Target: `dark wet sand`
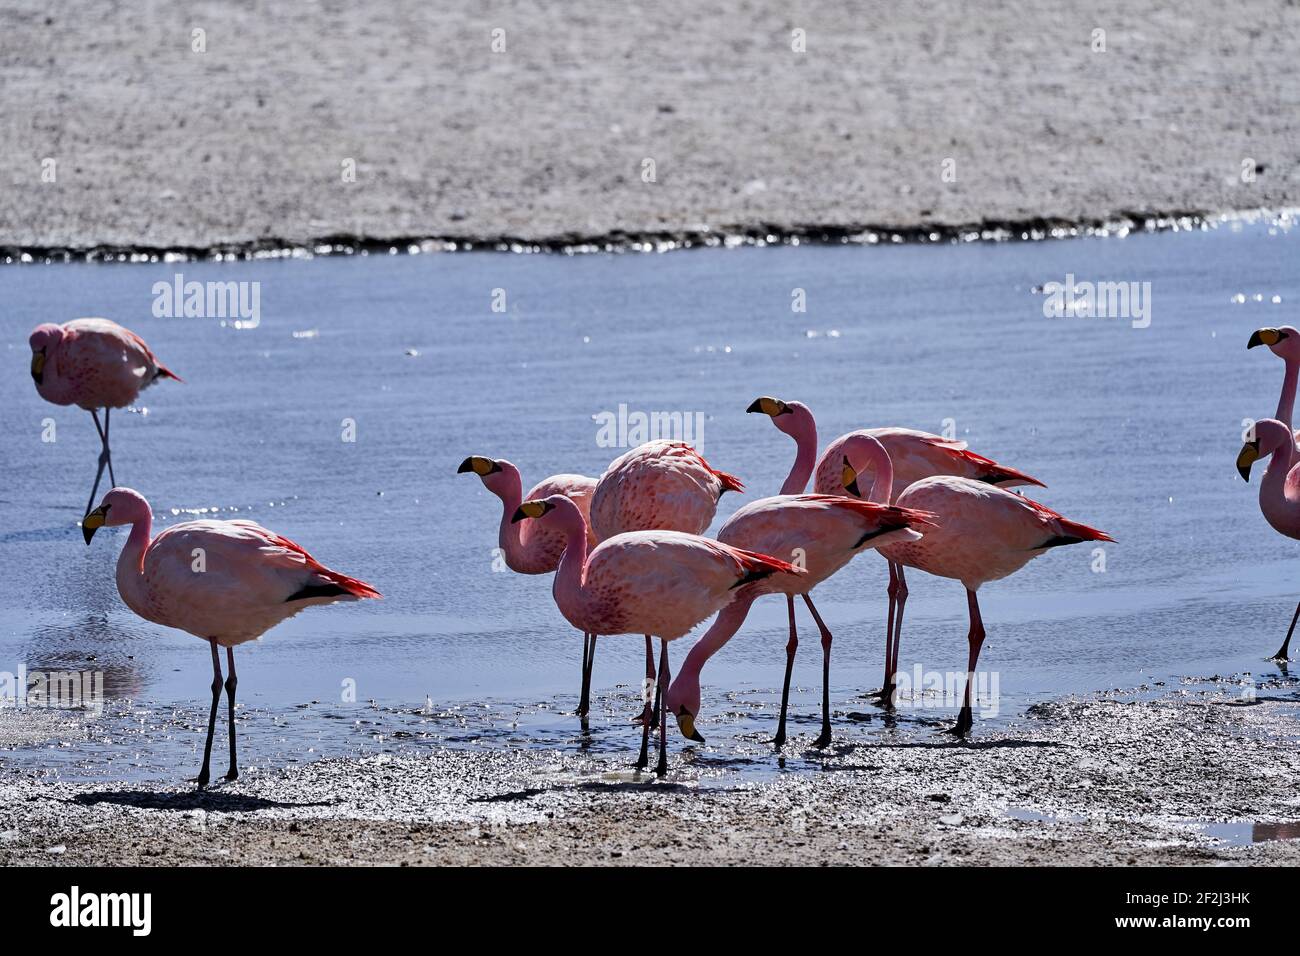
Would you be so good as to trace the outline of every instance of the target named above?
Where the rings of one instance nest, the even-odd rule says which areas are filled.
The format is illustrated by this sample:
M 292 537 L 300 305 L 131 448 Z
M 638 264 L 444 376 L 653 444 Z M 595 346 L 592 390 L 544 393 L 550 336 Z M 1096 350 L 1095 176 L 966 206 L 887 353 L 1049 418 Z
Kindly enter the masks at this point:
M 646 237 L 676 239 L 724 233 L 838 235 L 871 226 L 917 234 L 1004 225 L 1047 225 L 1299 204 L 1300 7 L 1267 0 L 1230 4 L 1199 0 L 1147 9 L 1111 0 L 1080 7 L 1069 0 L 879 2 L 839 5 L 733 0 L 703 5 L 674 0 L 635 9 L 585 0 L 569 4 L 484 2 L 447 9 L 413 0 L 374 5 L 139 3 L 91 15 L 67 0 L 7 5 L 0 34 L 0 129 L 7 188 L 0 190 L 0 251 L 238 248 L 431 237 L 480 243 L 513 237 L 553 244 Z M 794 29 L 806 30 L 806 53 L 791 50 Z M 194 29 L 205 29 L 206 53 L 192 52 Z M 505 30 L 505 52 L 491 50 L 492 30 Z M 46 158 L 55 160 L 56 182 L 41 181 Z M 1105 53 L 1092 50 L 1094 29 L 1105 30 Z M 645 159 L 655 162 L 655 182 L 641 178 Z M 356 182 L 342 181 L 346 162 L 355 160 Z M 946 159 L 954 160 L 955 182 L 942 178 Z
M 900 746 L 853 742 L 852 726 L 844 727 L 821 772 L 778 774 L 772 781 L 728 787 L 698 785 L 701 773 L 674 733 L 671 776 L 663 783 L 633 780 L 625 760 L 533 751 L 492 752 L 449 750 L 418 757 L 329 760 L 284 771 L 256 772 L 202 794 L 177 786 L 45 783 L 10 771 L 0 777 L 0 864 L 622 864 L 648 863 L 891 864 L 1210 864 L 1228 862 L 1274 865 L 1300 864 L 1300 839 L 1227 846 L 1183 821 L 1228 820 L 1294 824 L 1300 817 L 1295 787 L 1300 759 L 1292 738 L 1297 702 L 1293 682 L 1261 690 L 1257 703 L 1243 704 L 1232 686 L 1176 690 L 1152 703 L 1105 697 L 1043 705 L 1005 731 L 979 731 L 971 744 L 956 743 L 941 735 Z M 812 742 L 805 734 L 788 745 L 796 750 Z

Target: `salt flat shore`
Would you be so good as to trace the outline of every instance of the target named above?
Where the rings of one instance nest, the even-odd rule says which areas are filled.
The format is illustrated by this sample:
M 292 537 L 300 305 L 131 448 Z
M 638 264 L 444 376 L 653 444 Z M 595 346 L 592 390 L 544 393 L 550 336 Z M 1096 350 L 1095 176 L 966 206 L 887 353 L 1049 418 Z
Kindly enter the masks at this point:
M 1102 696 L 1040 705 L 1003 731 L 980 730 L 969 744 L 939 735 L 897 744 L 854 742 L 852 728 L 843 729 L 819 772 L 775 773 L 760 782 L 729 786 L 710 781 L 674 732 L 671 776 L 661 783 L 631 775 L 627 760 L 532 750 L 440 750 L 411 757 L 326 760 L 281 771 L 258 771 L 200 794 L 183 785 L 53 783 L 10 769 L 0 770 L 0 864 L 541 864 L 550 865 L 694 863 L 805 864 L 1298 864 L 1300 817 L 1300 753 L 1285 732 L 1300 705 L 1294 680 L 1262 685 L 1251 702 L 1229 684 L 1176 690 L 1154 700 Z M 787 748 L 807 748 L 812 737 L 801 734 Z
M 1294 205 L 1300 197 L 1300 5 L 1273 0 L 1136 5 L 1108 0 L 1081 6 L 1069 0 L 932 0 L 822 4 L 773 0 L 665 1 L 648 8 L 579 0 L 573 3 L 271 2 L 140 2 L 89 13 L 71 0 L 9 0 L 0 9 L 0 147 L 0 260 L 21 251 L 81 255 L 117 250 L 175 250 L 191 254 L 332 243 L 349 248 L 432 239 L 478 244 L 517 240 L 555 246 L 648 239 L 699 241 L 720 235 L 837 237 L 879 228 L 914 237 L 1003 227 L 1028 228 Z

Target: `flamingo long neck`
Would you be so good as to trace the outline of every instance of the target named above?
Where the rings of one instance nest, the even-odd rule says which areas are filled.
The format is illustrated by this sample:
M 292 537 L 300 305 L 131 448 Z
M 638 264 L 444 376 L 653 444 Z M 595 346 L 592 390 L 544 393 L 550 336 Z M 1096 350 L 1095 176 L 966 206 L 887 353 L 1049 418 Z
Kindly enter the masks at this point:
M 816 466 L 817 454 L 817 431 L 815 423 L 810 416 L 807 423 L 800 426 L 792 435 L 796 443 L 797 453 L 791 469 L 780 490 L 781 495 L 802 494 L 805 490 Z
M 588 551 L 587 527 L 581 512 L 575 504 L 566 497 L 558 503 L 555 518 L 560 523 L 565 535 L 566 543 L 553 584 L 553 593 L 563 613 L 566 607 L 580 608 L 584 599 L 583 589 Z
M 856 434 L 848 439 L 844 447 L 845 456 L 855 471 L 861 473 L 870 468 L 873 475 L 872 485 L 865 499 L 870 502 L 880 504 L 891 504 L 894 476 L 894 469 L 888 452 L 880 441 L 870 435 Z
M 1297 388 L 1297 380 L 1300 376 L 1300 361 L 1289 358 L 1285 359 L 1285 369 L 1284 380 L 1275 417 L 1287 425 L 1288 429 L 1292 428 L 1292 420 Z
M 499 546 L 503 552 L 508 566 L 513 568 L 526 557 L 521 534 L 521 522 L 512 522 L 512 518 L 522 501 L 522 484 L 520 476 L 516 473 L 510 476 L 508 483 L 499 496 L 503 504 L 502 518 L 499 527 Z
M 733 637 L 745 620 L 751 605 L 758 594 L 742 594 L 721 610 L 711 627 L 694 645 L 683 663 L 675 683 L 680 682 L 683 688 L 689 688 L 688 698 L 697 699 L 699 695 L 700 674 L 705 663 Z
M 124 568 L 134 575 L 138 575 L 143 572 L 144 556 L 151 540 L 152 514 L 146 511 L 144 515 L 133 522 L 131 531 L 119 557 L 118 566 L 120 572 Z

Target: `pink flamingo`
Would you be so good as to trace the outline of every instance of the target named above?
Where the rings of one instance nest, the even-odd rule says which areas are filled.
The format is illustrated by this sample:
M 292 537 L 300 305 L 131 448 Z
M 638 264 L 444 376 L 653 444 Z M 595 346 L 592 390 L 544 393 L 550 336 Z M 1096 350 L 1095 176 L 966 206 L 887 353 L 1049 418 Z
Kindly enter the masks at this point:
M 732 637 L 745 618 L 754 597 L 771 592 L 786 594 L 789 628 L 780 718 L 774 743 L 779 749 L 785 741 L 790 681 L 798 641 L 794 602 L 795 595 L 801 596 L 819 628 L 823 653 L 822 730 L 813 747 L 827 747 L 831 741 L 829 667 L 832 636 L 808 593 L 863 551 L 898 541 L 914 540 L 930 527 L 928 516 L 920 512 L 838 496 L 816 495 L 782 495 L 754 501 L 738 510 L 718 532 L 719 542 L 751 551 L 791 555 L 806 572 L 803 576 L 775 575 L 721 612 L 717 621 L 692 649 L 665 699 L 665 707 L 674 714 L 684 736 L 700 741 L 694 722 L 700 708 L 700 673 L 705 663 Z M 875 445 L 883 459 L 879 479 L 888 489 L 890 472 L 887 454 L 875 439 L 862 439 Z
M 666 696 L 669 682 L 668 644 L 742 595 L 748 586 L 777 573 L 801 576 L 802 570 L 778 559 L 728 546 L 698 535 L 662 530 L 626 532 L 603 540 L 594 550 L 588 551 L 588 530 L 579 506 L 561 494 L 522 503 L 513 516 L 514 520 L 542 519 L 563 532 L 567 543 L 553 583 L 554 600 L 564 617 L 576 628 L 597 635 L 640 633 L 660 636 L 661 652 L 657 678 L 659 698 Z M 667 772 L 666 707 L 659 707 L 659 756 L 655 774 L 663 777 Z M 637 770 L 648 765 L 649 720 L 644 722 Z
M 517 467 L 505 460 L 470 455 L 459 465 L 458 473 L 475 473 L 486 488 L 501 500 L 503 506 L 498 542 L 507 566 L 515 572 L 530 575 L 551 573 L 557 568 L 566 541 L 559 531 L 543 524 L 521 525 L 510 520 L 525 497 L 522 492 L 522 479 Z M 595 479 L 575 474 L 560 474 L 543 479 L 528 492 L 527 500 L 545 498 L 555 494 L 562 494 L 574 501 L 586 518 L 589 514 L 592 494 L 596 485 Z M 580 717 L 588 716 L 591 672 L 594 661 L 595 635 L 584 633 L 580 702 L 575 713 Z M 598 541 L 589 533 L 589 546 L 594 547 Z
M 965 735 L 973 725 L 971 702 L 976 663 L 985 635 L 976 594 L 981 585 L 1008 576 L 1051 548 L 1090 541 L 1114 541 L 1107 533 L 1065 518 L 1042 504 L 984 482 L 962 477 L 936 476 L 911 483 L 896 499 L 897 506 L 933 514 L 937 526 L 918 539 L 881 546 L 881 554 L 896 564 L 961 581 L 967 591 L 970 620 L 968 670 L 963 706 L 953 733 Z M 841 475 L 842 486 L 852 494 L 860 471 L 857 449 L 850 442 Z M 895 670 L 886 675 L 887 686 L 895 686 Z M 893 656 L 889 666 L 897 668 L 897 656 Z
M 903 490 L 918 480 L 937 475 L 959 476 L 997 486 L 1042 485 L 1037 479 L 968 450 L 966 443 L 911 429 L 888 427 L 852 431 L 831 442 L 818 460 L 817 453 L 818 438 L 815 420 L 808 407 L 798 402 L 786 402 L 770 397 L 759 397 L 748 407 L 747 412 L 767 414 L 779 430 L 793 438 L 796 444 L 796 458 L 782 488 L 782 493 L 801 493 L 815 473 L 814 491 L 824 494 L 844 494 L 847 488 L 840 480 L 846 445 L 858 435 L 873 438 L 883 446 L 892 464 L 893 486 L 873 491 L 872 500 L 887 504 L 896 501 Z M 888 603 L 884 673 L 879 699 L 888 707 L 893 697 L 892 677 L 896 672 L 903 613 L 908 591 L 902 564 L 891 560 L 889 564 Z M 864 454 L 867 476 L 877 467 L 874 456 Z
M 260 637 L 265 631 L 309 606 L 381 596 L 372 586 L 323 566 L 297 544 L 250 521 L 197 520 L 174 525 L 150 540 L 152 513 L 146 498 L 130 488 L 113 488 L 81 522 L 87 546 L 100 526 L 132 525 L 117 563 L 116 580 L 120 597 L 133 612 L 151 622 L 190 633 L 210 643 L 213 666 L 212 700 L 203 763 L 197 782 L 200 789 L 207 785 L 217 709 L 223 684 L 218 647 L 226 647 L 229 675 L 224 684 L 228 697 L 230 766 L 225 779 L 237 780 L 234 710 L 237 680 L 232 648 Z
M 1300 332 L 1293 327 L 1285 326 L 1277 328 L 1262 328 L 1253 332 L 1248 342 L 1248 350 L 1261 345 L 1266 345 L 1277 356 L 1283 359 L 1285 364 L 1284 378 L 1275 418 L 1291 429 L 1297 388 L 1297 381 L 1300 376 Z
M 1300 474 L 1295 471 L 1298 456 L 1294 435 L 1289 425 L 1276 419 L 1266 419 L 1256 423 L 1253 439 L 1243 446 L 1237 460 L 1237 469 L 1248 483 L 1252 465 L 1259 459 L 1272 457 L 1260 485 L 1259 500 L 1260 509 L 1269 525 L 1279 533 L 1300 540 Z M 1289 645 L 1300 611 L 1298 607 L 1283 644 L 1272 659 L 1286 662 L 1289 658 Z
M 702 535 L 712 523 L 720 496 L 728 491 L 744 492 L 744 485 L 735 476 L 716 470 L 688 443 L 669 440 L 655 440 L 639 445 L 613 461 L 598 480 L 590 508 L 590 528 L 599 542 L 631 531 L 668 530 Z M 654 658 L 651 635 L 645 634 L 646 686 L 655 678 Z M 642 721 L 654 720 L 653 710 L 647 699 L 642 712 Z
M 101 318 L 81 318 L 59 325 L 47 322 L 36 327 L 28 338 L 32 354 L 30 370 L 38 392 L 43 399 L 57 405 L 75 405 L 90 412 L 101 440 L 101 450 L 96 477 L 85 511 L 90 512 L 105 467 L 109 470 L 111 484 L 115 486 L 109 441 L 110 411 L 133 404 L 142 390 L 161 378 L 182 379 L 161 363 L 139 335 L 109 320 Z M 100 407 L 105 410 L 104 423 L 100 426 L 97 411 Z

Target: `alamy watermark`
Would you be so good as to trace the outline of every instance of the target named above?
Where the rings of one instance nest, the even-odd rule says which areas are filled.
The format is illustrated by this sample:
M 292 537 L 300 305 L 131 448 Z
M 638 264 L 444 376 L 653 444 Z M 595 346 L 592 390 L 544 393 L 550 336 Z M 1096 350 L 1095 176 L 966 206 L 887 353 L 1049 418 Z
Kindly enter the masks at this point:
M 1133 328 L 1148 328 L 1151 321 L 1151 282 L 1124 281 L 1110 282 L 1078 282 L 1070 272 L 1063 283 L 1053 281 L 1045 283 L 1040 290 L 1044 294 L 1043 315 L 1047 318 L 1074 318 L 1129 319 Z
M 151 291 L 154 296 L 152 314 L 158 318 L 210 318 L 233 319 L 235 328 L 240 329 L 257 328 L 260 324 L 260 281 L 186 281 L 182 273 L 176 273 L 171 282 L 159 281 L 153 284 Z
M 0 671 L 0 707 L 59 709 L 77 709 L 90 711 L 97 716 L 103 712 L 105 674 L 101 671 L 28 671 L 25 665 L 19 665 L 16 672 Z
M 903 670 L 896 672 L 894 701 L 898 707 L 906 709 L 939 708 L 959 708 L 963 705 L 968 674 L 964 671 L 954 672 L 924 671 L 920 664 L 915 664 L 911 672 Z M 1000 711 L 1000 673 L 996 671 L 975 671 L 972 709 L 984 717 L 996 717 Z
M 699 452 L 703 452 L 704 413 L 677 411 L 629 411 L 628 406 L 621 403 L 616 411 L 602 411 L 591 416 L 598 425 L 596 445 L 603 448 L 632 448 L 653 440 L 664 439 L 686 442 Z

